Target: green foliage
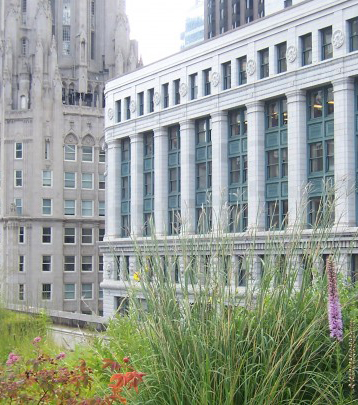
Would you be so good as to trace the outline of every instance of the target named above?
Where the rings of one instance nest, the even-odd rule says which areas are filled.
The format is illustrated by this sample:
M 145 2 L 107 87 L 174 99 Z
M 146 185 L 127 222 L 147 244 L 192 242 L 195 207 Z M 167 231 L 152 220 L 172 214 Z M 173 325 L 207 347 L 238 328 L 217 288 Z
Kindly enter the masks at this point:
M 8 356 L 9 352 L 17 350 L 20 351 L 26 355 L 26 353 L 30 354 L 32 350 L 31 340 L 37 336 L 46 336 L 46 330 L 48 322 L 48 318 L 45 315 L 35 316 L 18 313 L 6 310 L 0 307 L 1 340 L 0 349 L 0 364 L 5 362 Z
M 340 344 L 330 338 L 327 317 L 327 281 L 319 265 L 319 260 L 324 252 L 329 231 L 323 227 L 313 231 L 303 253 L 306 268 L 302 271 L 302 263 L 298 261 L 298 241 L 303 237 L 299 230 L 276 239 L 272 233 L 266 243 L 266 250 L 262 260 L 262 274 L 258 275 L 256 258 L 250 250 L 246 252 L 246 269 L 252 269 L 248 275 L 245 297 L 240 289 L 232 287 L 233 269 L 225 269 L 221 258 L 232 255 L 232 242 L 224 236 L 207 241 L 211 262 L 210 269 L 203 270 L 199 260 L 184 260 L 179 286 L 164 272 L 163 253 L 153 241 L 138 249 L 138 262 L 143 265 L 136 280 L 129 283 L 131 313 L 129 318 L 124 317 L 113 321 L 109 329 L 109 351 L 120 356 L 130 349 L 138 367 L 148 375 L 138 397 L 130 397 L 133 403 L 163 405 L 241 404 L 250 405 L 305 404 L 358 404 L 356 393 L 348 388 L 348 325 L 353 316 L 357 320 L 357 288 L 340 283 L 340 291 L 345 330 L 344 341 Z M 183 257 L 199 257 L 203 255 L 202 241 L 182 238 L 178 251 L 183 252 Z M 177 252 L 166 252 L 165 258 L 167 270 Z M 358 336 L 358 322 L 354 322 L 355 335 Z M 148 256 L 151 260 L 150 267 L 146 264 Z M 260 277 L 260 288 L 256 281 Z

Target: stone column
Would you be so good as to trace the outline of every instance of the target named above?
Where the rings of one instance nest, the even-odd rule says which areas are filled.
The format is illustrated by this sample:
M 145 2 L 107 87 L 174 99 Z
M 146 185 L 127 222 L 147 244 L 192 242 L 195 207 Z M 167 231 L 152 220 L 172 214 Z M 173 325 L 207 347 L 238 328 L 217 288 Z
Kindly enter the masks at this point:
M 154 213 L 156 234 L 160 236 L 165 235 L 168 227 L 168 137 L 167 130 L 163 128 L 158 128 L 154 130 L 154 151 L 155 155 L 154 162 L 154 172 L 155 176 L 154 187 Z
M 107 240 L 114 238 L 120 237 L 121 219 L 121 203 L 120 205 L 121 197 L 121 145 L 119 140 L 115 139 L 107 142 L 108 147 L 107 150 L 107 176 L 106 199 L 106 212 L 107 218 L 111 218 L 111 220 L 106 222 L 106 236 Z
M 287 99 L 288 119 L 288 198 L 289 218 L 288 216 L 289 225 L 292 229 L 296 226 L 306 224 L 306 214 L 307 194 L 305 190 L 307 183 L 307 139 L 306 135 L 307 129 L 306 117 L 307 113 L 306 106 L 306 93 L 300 89 L 286 94 Z
M 143 232 L 143 134 L 135 134 L 130 136 L 131 148 L 131 231 L 134 238 L 142 236 Z
M 226 230 L 228 223 L 227 212 L 226 207 L 228 199 L 228 119 L 227 112 L 219 111 L 211 114 L 212 124 L 212 205 L 213 231 Z
M 355 136 L 354 88 L 354 79 L 345 77 L 338 79 L 333 82 L 334 92 L 334 153 L 335 167 L 334 171 L 335 183 L 335 221 L 337 226 L 343 228 L 355 226 L 356 222 L 356 202 L 355 179 L 356 175 L 355 164 Z
M 181 155 L 181 206 L 182 228 L 182 234 L 195 234 L 195 183 L 196 179 L 195 166 L 195 121 L 187 120 L 180 122 Z
M 264 103 L 260 101 L 255 101 L 247 105 L 248 137 L 248 151 L 247 155 L 248 159 L 248 223 L 249 229 L 254 230 L 261 231 L 265 229 L 265 164 L 264 145 L 265 141 L 264 112 Z

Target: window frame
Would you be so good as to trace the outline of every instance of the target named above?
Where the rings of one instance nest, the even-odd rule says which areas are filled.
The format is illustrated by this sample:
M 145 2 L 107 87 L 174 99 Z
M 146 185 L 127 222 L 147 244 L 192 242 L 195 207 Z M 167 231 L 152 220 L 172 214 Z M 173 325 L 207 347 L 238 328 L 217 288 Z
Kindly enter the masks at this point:
M 93 256 L 91 255 L 81 255 L 81 273 L 92 273 L 94 269 L 93 268 Z M 87 258 L 88 260 L 90 257 L 90 261 L 86 262 Z M 87 266 L 89 269 L 90 270 L 86 270 Z M 86 261 L 85 259 L 86 257 Z
M 21 142 L 15 142 L 14 149 L 14 156 L 15 160 L 22 160 L 23 158 L 23 143 Z M 20 144 L 21 146 L 21 148 L 19 150 L 18 147 Z
M 92 300 L 93 298 L 93 283 L 81 283 L 81 300 Z M 86 297 L 84 294 L 85 290 L 84 292 L 84 285 L 89 286 L 90 284 L 91 288 L 91 293 L 90 297 Z M 89 291 L 88 289 L 87 292 Z
M 75 144 L 65 144 L 64 147 L 64 161 L 75 162 L 77 161 L 77 145 Z M 70 159 L 68 157 L 73 155 L 75 157 Z M 68 150 L 68 149 L 72 149 L 73 150 Z M 67 152 L 66 150 L 67 148 Z
M 82 153 L 82 157 L 81 161 L 84 163 L 93 163 L 94 153 L 94 147 L 89 145 L 82 145 L 81 151 Z M 85 153 L 85 149 L 91 150 L 89 151 L 91 152 L 86 151 Z M 90 159 L 87 158 L 90 157 Z
M 23 186 L 23 172 L 24 171 L 15 169 L 14 172 L 14 187 L 17 188 L 22 188 Z
M 52 170 L 42 170 L 42 187 L 51 188 L 52 188 L 53 184 L 53 174 Z M 49 178 L 46 178 L 45 173 L 49 174 Z M 49 184 L 46 184 L 46 180 L 47 182 L 49 179 Z
M 41 267 L 41 271 L 44 273 L 51 273 L 52 271 L 52 255 L 42 255 Z M 45 269 L 48 268 L 48 270 Z
M 64 295 L 63 300 L 66 301 L 75 301 L 76 299 L 76 283 L 64 283 Z M 72 286 L 74 287 L 73 294 L 73 298 L 68 298 L 67 299 L 66 294 L 72 293 L 72 291 L 66 291 L 66 286 Z
M 42 226 L 42 244 L 52 244 L 52 227 L 47 227 Z M 45 233 L 45 230 L 50 230 L 50 232 L 49 233 Z M 48 239 L 50 241 L 45 241 Z
M 84 217 L 93 217 L 94 215 L 94 201 L 92 200 L 81 200 L 81 216 Z M 84 213 L 87 209 L 89 213 L 89 208 L 87 208 L 83 207 L 88 204 L 86 203 L 91 203 L 90 215 L 84 214 Z
M 53 214 L 53 200 L 50 198 L 42 198 L 42 215 L 47 216 L 52 216 Z M 45 205 L 45 202 L 50 202 L 50 204 L 49 205 Z M 46 209 L 47 211 L 49 208 L 50 213 L 46 213 Z
M 84 190 L 93 190 L 94 188 L 94 173 L 92 172 L 82 172 L 81 177 L 81 189 Z M 86 183 L 88 183 L 90 182 L 90 187 L 85 187 Z M 85 176 L 90 176 L 90 180 L 89 179 L 85 179 Z
M 320 30 L 321 40 L 321 61 L 327 60 L 333 58 L 333 48 L 332 37 L 333 35 L 332 26 L 330 26 Z M 327 32 L 329 34 L 330 32 L 330 42 L 325 43 L 326 36 Z
M 63 240 L 64 245 L 75 245 L 76 243 L 76 227 L 64 227 Z M 66 229 L 73 229 L 74 231 L 73 235 L 66 235 Z M 73 241 L 74 242 L 66 242 L 66 238 L 71 238 L 73 237 Z
M 66 273 L 72 273 L 76 272 L 76 255 L 64 255 L 63 264 L 63 271 Z M 72 270 L 68 269 L 67 265 L 68 266 L 72 266 L 70 267 L 74 269 Z M 68 259 L 71 258 L 71 260 Z M 73 257 L 73 261 L 72 259 Z
M 93 245 L 94 238 L 93 237 L 93 228 L 81 228 L 81 244 L 84 245 Z M 87 237 L 89 241 L 85 241 L 86 239 Z M 91 232 L 88 232 L 89 231 Z
M 268 78 L 270 76 L 269 55 L 269 48 L 266 48 L 259 51 L 260 69 L 260 79 Z M 266 53 L 267 55 L 267 63 L 263 63 L 265 62 Z
M 47 301 L 51 301 L 52 299 L 52 284 L 50 283 L 42 283 L 42 291 L 41 296 L 42 300 Z M 45 290 L 44 288 L 45 286 L 49 286 L 49 290 Z M 44 298 L 47 297 L 47 293 L 49 297 L 50 298 Z M 46 293 L 46 297 L 45 295 Z
M 300 37 L 301 46 L 302 50 L 301 57 L 302 57 L 302 61 L 301 65 L 303 66 L 307 66 L 312 64 L 312 33 L 308 33 Z M 307 39 L 310 39 L 310 48 L 306 48 L 305 40 Z
M 276 45 L 277 57 L 277 72 L 278 74 L 282 73 L 287 72 L 287 61 L 286 57 L 287 47 L 287 43 L 286 41 Z M 282 50 L 284 50 L 284 52 L 283 57 L 281 54 Z
M 74 199 L 65 199 L 64 202 L 64 215 L 67 216 L 76 216 L 76 200 Z M 73 202 L 73 207 L 69 207 L 65 205 L 69 203 L 69 202 Z M 73 213 L 69 213 L 65 211 L 68 210 L 73 210 Z

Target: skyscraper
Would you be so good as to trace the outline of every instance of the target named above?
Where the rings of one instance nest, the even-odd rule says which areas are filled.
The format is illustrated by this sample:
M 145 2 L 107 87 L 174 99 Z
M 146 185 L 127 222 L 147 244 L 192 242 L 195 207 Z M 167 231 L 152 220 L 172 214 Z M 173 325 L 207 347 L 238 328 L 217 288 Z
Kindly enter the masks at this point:
M 2 82 L 0 106 L 1 118 L 1 155 L 0 280 L 6 301 L 21 304 L 33 305 L 67 311 L 102 314 L 100 282 L 102 278 L 103 262 L 96 245 L 104 234 L 105 196 L 105 152 L 103 148 L 104 104 L 103 89 L 106 80 L 135 69 L 138 63 L 137 42 L 129 40 L 129 25 L 125 10 L 125 0 L 2 0 L 0 12 L 0 75 Z
M 264 0 L 205 0 L 204 12 L 205 28 L 205 39 L 208 39 L 255 20 L 265 15 L 265 9 Z

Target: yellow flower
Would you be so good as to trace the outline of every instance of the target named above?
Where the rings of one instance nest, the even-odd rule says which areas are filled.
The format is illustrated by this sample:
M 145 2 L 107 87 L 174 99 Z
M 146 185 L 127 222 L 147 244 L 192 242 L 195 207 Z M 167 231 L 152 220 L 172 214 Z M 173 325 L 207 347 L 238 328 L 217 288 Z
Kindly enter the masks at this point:
M 138 272 L 135 272 L 133 275 L 133 279 L 138 282 L 140 281 L 140 277 Z

